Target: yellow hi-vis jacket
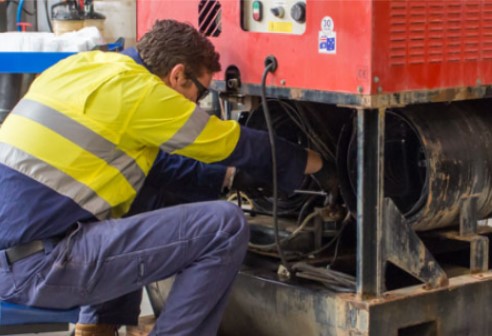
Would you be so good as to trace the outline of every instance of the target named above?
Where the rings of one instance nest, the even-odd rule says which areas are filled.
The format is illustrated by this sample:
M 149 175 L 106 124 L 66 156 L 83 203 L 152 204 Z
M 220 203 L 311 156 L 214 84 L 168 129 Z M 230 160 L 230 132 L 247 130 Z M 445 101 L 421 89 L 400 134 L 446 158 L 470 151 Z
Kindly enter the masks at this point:
M 239 140 L 240 127 L 235 121 L 223 121 L 207 114 L 192 102 L 164 84 L 160 79 L 125 55 L 95 51 L 77 54 L 62 61 L 47 70 L 34 81 L 29 91 L 12 112 L 0 129 L 0 162 L 17 171 L 70 198 L 98 219 L 117 218 L 127 212 L 150 169 L 159 150 L 184 155 L 206 163 L 219 161 L 229 157 Z

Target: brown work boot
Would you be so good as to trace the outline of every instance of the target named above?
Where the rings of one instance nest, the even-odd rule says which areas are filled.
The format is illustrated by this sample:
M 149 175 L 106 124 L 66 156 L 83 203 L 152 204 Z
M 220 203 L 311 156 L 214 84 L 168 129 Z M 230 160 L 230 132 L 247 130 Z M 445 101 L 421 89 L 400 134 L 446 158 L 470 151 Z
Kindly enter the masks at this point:
M 75 326 L 75 336 L 113 336 L 118 335 L 117 327 L 113 325 L 105 324 L 83 324 L 77 323 Z

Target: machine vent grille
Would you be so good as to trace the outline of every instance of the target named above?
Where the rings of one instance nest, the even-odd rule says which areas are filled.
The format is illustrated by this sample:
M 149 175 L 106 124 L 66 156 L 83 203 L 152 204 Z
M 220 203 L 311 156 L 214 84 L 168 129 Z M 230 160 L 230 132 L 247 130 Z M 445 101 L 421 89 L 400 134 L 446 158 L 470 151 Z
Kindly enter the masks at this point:
M 430 1 L 416 0 L 397 0 L 391 1 L 390 16 L 390 57 L 392 65 L 443 62 L 477 61 L 487 59 L 492 59 L 492 0 L 434 0 Z
M 198 11 L 198 19 L 199 31 L 205 35 L 211 37 L 216 37 L 220 35 L 222 29 L 221 20 L 221 13 L 222 11 L 220 2 L 215 0 L 200 0 Z

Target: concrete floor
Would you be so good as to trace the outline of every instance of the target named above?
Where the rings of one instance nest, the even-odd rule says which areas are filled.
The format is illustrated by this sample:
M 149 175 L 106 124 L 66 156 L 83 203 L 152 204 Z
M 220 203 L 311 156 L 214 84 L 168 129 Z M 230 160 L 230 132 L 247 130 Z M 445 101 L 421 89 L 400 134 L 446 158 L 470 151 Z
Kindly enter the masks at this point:
M 60 332 L 39 333 L 33 334 L 25 334 L 5 335 L 8 336 L 65 336 L 69 335 L 70 332 L 64 331 Z M 152 315 L 153 313 L 150 303 L 148 299 L 147 295 L 144 295 L 143 302 L 142 301 L 141 312 L 142 310 L 141 316 Z M 119 332 L 121 336 L 125 336 L 125 329 L 123 326 Z M 72 330 L 74 326 L 72 324 L 69 329 Z

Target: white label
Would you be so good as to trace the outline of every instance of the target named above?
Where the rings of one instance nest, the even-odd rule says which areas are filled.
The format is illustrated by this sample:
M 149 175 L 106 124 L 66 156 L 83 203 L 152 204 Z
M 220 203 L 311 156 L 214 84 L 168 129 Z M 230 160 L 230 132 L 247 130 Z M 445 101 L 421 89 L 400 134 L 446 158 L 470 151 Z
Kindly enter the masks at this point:
M 332 32 L 335 30 L 334 27 L 334 23 L 332 18 L 328 16 L 325 16 L 321 21 L 321 31 L 326 32 Z

